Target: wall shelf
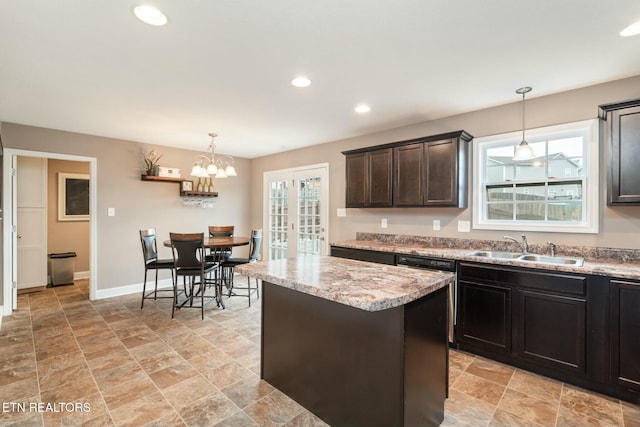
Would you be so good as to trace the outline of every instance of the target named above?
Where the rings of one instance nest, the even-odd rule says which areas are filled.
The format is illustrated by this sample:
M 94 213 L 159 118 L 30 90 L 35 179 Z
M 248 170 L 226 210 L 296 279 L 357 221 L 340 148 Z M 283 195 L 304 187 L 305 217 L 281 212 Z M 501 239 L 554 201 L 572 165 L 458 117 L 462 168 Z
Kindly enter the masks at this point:
M 180 194 L 183 197 L 218 197 L 218 193 L 216 192 L 207 192 L 187 191 L 181 191 Z
M 218 192 L 207 192 L 193 191 L 191 190 L 193 182 L 183 178 L 163 177 L 157 176 L 141 175 L 141 180 L 144 181 L 167 182 L 180 183 L 180 196 L 184 205 L 187 206 L 195 206 L 207 208 L 211 208 L 215 207 L 215 203 L 212 198 L 218 197 Z M 190 189 L 185 191 L 183 188 Z
M 185 180 L 184 178 L 165 177 L 146 175 L 141 175 L 141 180 L 144 181 L 168 182 L 181 182 Z

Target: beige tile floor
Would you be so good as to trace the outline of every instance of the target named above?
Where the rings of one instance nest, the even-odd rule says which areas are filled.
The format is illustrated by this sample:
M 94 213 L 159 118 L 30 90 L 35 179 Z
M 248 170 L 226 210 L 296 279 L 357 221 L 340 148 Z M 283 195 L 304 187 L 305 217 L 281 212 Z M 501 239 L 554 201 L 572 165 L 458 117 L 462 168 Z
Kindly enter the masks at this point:
M 173 321 L 170 317 L 170 300 L 145 301 L 145 309 L 140 310 L 139 294 L 89 302 L 87 281 L 78 281 L 75 285 L 44 289 L 18 296 L 18 311 L 3 319 L 0 334 L 0 400 L 3 404 L 0 422 L 2 426 L 254 426 L 327 426 L 323 422 L 282 393 L 259 378 L 260 303 L 248 307 L 246 298 L 235 297 L 228 300 L 226 311 L 210 305 L 202 322 L 199 310 L 180 310 Z M 451 397 L 446 401 L 444 426 L 640 426 L 640 407 L 589 392 L 463 352 L 451 352 Z M 11 402 L 50 403 L 39 411 L 22 410 Z

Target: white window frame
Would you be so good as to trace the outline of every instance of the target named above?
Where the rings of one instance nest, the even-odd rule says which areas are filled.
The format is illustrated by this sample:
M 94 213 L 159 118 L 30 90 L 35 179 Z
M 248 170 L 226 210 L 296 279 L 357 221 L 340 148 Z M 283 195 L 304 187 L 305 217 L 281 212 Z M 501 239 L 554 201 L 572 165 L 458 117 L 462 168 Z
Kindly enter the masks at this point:
M 526 130 L 526 139 L 531 142 L 537 139 L 558 139 L 569 135 L 581 134 L 585 137 L 584 158 L 584 173 L 582 178 L 583 186 L 583 210 L 582 221 L 578 223 L 567 223 L 548 221 L 518 221 L 488 220 L 487 215 L 485 159 L 487 148 L 511 143 L 516 146 L 522 139 L 522 135 L 520 131 L 478 138 L 473 139 L 473 204 L 472 225 L 473 229 L 518 231 L 532 231 L 572 233 L 585 233 L 594 234 L 599 232 L 599 128 L 597 119 L 587 120 Z

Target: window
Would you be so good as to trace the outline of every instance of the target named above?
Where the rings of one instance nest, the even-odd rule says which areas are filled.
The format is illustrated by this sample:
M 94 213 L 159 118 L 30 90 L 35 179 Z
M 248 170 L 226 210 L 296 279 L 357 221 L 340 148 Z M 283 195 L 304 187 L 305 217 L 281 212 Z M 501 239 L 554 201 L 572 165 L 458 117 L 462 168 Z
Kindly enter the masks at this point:
M 526 139 L 537 157 L 526 161 L 516 161 L 512 159 L 516 146 L 521 142 L 521 133 L 517 132 L 475 139 L 473 152 L 474 162 L 474 201 L 473 228 L 480 229 L 590 233 L 598 233 L 598 120 L 589 120 L 567 124 L 527 130 Z

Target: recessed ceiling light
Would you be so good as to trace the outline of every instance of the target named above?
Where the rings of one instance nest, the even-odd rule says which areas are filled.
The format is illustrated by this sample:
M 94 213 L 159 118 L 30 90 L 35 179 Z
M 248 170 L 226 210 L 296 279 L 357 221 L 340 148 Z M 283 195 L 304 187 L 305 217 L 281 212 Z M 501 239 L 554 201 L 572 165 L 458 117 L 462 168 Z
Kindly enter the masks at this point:
M 358 113 L 367 113 L 371 110 L 369 106 L 365 104 L 361 104 L 355 107 L 355 111 Z
M 620 32 L 621 37 L 626 37 L 637 36 L 640 32 L 640 21 L 636 22 L 635 22 Z
M 141 5 L 134 8 L 134 13 L 138 19 L 148 24 L 156 26 L 164 26 L 167 22 L 167 18 L 162 12 L 155 8 L 151 6 Z
M 291 82 L 292 85 L 296 87 L 306 87 L 310 86 L 311 82 L 309 79 L 303 76 L 299 76 L 299 77 L 294 78 Z

